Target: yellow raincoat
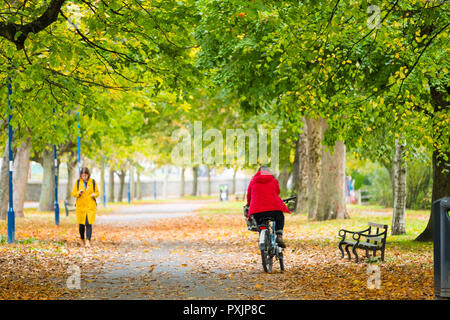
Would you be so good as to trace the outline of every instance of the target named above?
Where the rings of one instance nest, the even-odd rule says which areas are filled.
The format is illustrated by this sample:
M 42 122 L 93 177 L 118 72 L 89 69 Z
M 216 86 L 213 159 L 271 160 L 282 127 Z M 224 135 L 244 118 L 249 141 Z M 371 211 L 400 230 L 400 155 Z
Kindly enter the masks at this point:
M 76 216 L 78 224 L 85 224 L 86 218 L 87 214 L 89 224 L 93 224 L 95 221 L 96 207 L 96 203 L 92 195 L 93 193 L 96 199 L 99 195 L 99 190 L 97 182 L 95 184 L 95 191 L 94 193 L 93 180 L 89 178 L 86 189 L 84 183 L 82 179 L 80 179 L 78 189 L 76 181 L 72 192 L 72 196 L 76 198 Z M 79 197 L 79 190 L 85 190 L 85 192 Z

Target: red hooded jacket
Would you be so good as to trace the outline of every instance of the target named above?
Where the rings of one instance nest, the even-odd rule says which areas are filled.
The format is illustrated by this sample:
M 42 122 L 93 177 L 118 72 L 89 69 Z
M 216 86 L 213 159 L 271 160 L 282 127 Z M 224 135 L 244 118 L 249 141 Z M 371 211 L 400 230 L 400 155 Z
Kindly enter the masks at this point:
M 280 190 L 278 182 L 273 175 L 266 171 L 263 170 L 256 173 L 249 184 L 247 192 L 247 206 L 249 206 L 248 214 L 250 215 L 256 213 L 268 211 L 279 211 L 291 213 L 279 196 Z

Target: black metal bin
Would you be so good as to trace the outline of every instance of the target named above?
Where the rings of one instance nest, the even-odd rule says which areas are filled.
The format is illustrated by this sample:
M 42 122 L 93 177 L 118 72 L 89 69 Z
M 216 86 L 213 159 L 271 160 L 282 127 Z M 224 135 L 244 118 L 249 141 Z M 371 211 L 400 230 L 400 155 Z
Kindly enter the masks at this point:
M 434 269 L 434 285 L 435 297 L 440 298 L 450 298 L 450 218 L 449 214 L 450 208 L 450 197 L 442 198 L 435 201 L 432 206 L 433 222 L 433 237 Z

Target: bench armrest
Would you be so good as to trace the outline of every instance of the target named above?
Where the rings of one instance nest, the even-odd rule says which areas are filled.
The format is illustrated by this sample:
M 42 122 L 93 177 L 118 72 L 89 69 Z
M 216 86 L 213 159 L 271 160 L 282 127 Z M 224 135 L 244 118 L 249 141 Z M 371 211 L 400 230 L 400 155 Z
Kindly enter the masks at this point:
M 354 234 L 362 234 L 368 231 L 369 231 L 370 228 L 367 228 L 367 229 L 360 231 L 352 231 L 344 229 L 340 229 L 338 234 L 341 238 L 345 238 L 346 233 L 349 233 L 353 235 Z
M 350 233 L 351 234 L 355 233 L 354 231 L 350 231 L 345 229 L 340 229 L 338 233 L 338 236 L 344 239 L 345 239 L 346 233 Z
M 356 233 L 352 235 L 354 236 L 352 236 L 354 240 L 359 241 L 361 236 L 362 236 L 369 239 L 367 240 L 370 240 L 384 243 L 385 237 L 384 239 L 385 232 L 382 233 L 369 235 L 370 234 Z
M 363 236 L 367 238 L 368 238 L 368 240 L 378 241 L 380 242 L 384 242 L 385 238 L 384 239 L 385 233 L 386 232 L 382 232 L 382 233 L 370 235 L 364 234 L 360 234 Z

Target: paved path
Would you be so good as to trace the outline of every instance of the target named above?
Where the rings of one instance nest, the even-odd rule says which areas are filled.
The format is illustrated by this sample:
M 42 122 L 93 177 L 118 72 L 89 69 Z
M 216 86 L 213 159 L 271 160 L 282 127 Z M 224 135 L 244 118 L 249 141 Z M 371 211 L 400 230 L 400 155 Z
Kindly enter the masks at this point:
M 144 241 L 131 239 L 115 247 L 115 252 L 96 252 L 105 256 L 105 262 L 100 271 L 84 273 L 82 277 L 83 288 L 80 293 L 80 299 L 237 299 L 236 295 L 226 293 L 233 287 L 233 280 L 223 275 L 223 270 L 214 260 L 207 257 L 215 254 L 217 261 L 217 252 L 211 249 L 208 244 L 197 241 L 173 241 L 169 239 L 160 240 L 150 239 Z M 138 227 L 146 223 L 158 223 L 157 219 L 178 218 L 197 214 L 194 212 L 212 201 L 190 201 L 184 202 L 143 205 L 138 205 L 121 209 L 115 212 L 97 217 L 96 228 L 113 226 L 115 228 Z M 202 261 L 211 261 L 207 271 L 199 272 L 193 267 L 192 259 L 201 257 Z M 225 257 L 227 253 L 220 253 Z
M 137 224 L 151 220 L 166 218 L 176 218 L 185 216 L 193 213 L 211 201 L 200 201 L 194 202 L 169 203 L 135 205 L 131 207 L 127 207 L 117 210 L 112 213 L 99 216 L 95 219 L 98 225 L 115 224 L 115 225 L 122 224 Z

